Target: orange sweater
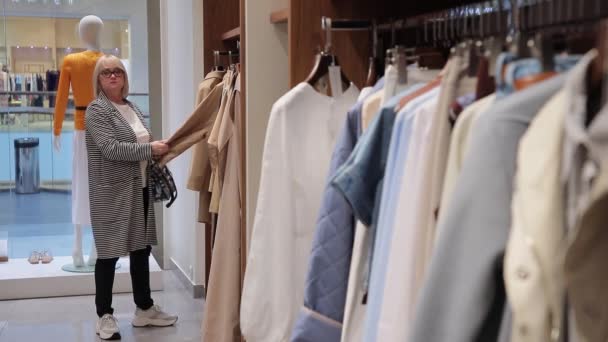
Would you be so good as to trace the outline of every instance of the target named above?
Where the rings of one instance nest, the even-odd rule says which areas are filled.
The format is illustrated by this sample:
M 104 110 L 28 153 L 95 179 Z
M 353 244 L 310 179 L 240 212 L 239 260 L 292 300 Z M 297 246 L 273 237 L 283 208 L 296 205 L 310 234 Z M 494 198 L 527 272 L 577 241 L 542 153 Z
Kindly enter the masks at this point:
M 66 55 L 61 69 L 54 115 L 54 135 L 60 135 L 64 119 L 68 101 L 70 86 L 71 83 L 73 93 L 75 106 L 80 107 L 85 107 L 94 99 L 93 88 L 93 77 L 94 69 L 98 60 L 103 54 L 102 52 L 88 51 Z M 76 130 L 84 130 L 85 126 L 84 119 L 85 111 L 76 110 L 74 116 L 74 125 Z

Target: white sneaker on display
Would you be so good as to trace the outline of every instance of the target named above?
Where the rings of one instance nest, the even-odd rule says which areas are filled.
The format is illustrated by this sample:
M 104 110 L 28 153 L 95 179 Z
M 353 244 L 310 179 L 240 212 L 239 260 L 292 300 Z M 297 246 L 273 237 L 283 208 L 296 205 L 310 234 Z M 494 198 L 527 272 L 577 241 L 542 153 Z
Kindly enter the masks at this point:
M 136 309 L 135 316 L 131 324 L 135 327 L 148 327 L 146 326 L 165 327 L 170 326 L 176 323 L 179 317 L 172 315 L 168 314 L 162 311 L 162 309 L 157 305 L 153 305 L 150 309 L 146 310 Z
M 120 340 L 121 336 L 119 330 L 118 323 L 116 319 L 112 314 L 106 314 L 98 320 L 96 328 L 96 332 L 99 337 L 104 340 Z

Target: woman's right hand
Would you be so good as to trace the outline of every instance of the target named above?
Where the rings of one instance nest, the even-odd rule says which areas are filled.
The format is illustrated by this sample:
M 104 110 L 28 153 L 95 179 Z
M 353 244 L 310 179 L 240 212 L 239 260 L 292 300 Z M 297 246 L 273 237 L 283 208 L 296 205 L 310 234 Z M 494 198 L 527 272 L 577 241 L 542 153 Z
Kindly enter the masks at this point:
M 168 151 L 169 150 L 169 146 L 163 141 L 155 141 L 151 143 L 151 146 L 153 155 L 157 157 L 165 155 Z

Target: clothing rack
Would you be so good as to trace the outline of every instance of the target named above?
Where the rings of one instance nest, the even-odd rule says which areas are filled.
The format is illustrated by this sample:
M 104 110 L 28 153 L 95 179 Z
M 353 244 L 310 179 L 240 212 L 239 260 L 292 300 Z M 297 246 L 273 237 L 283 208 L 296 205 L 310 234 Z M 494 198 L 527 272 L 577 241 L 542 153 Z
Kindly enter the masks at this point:
M 491 36 L 503 36 L 512 38 L 519 34 L 528 36 L 538 31 L 558 33 L 568 31 L 584 29 L 587 25 L 608 17 L 608 5 L 599 0 L 585 1 L 563 0 L 539 1 L 504 0 L 502 1 L 480 2 L 423 14 L 402 19 L 394 20 L 376 25 L 373 20 L 351 19 L 334 19 L 327 17 L 322 17 L 322 29 L 325 33 L 326 39 L 326 46 L 331 47 L 331 32 L 342 31 L 373 31 L 373 39 L 377 39 L 379 34 L 391 32 L 391 46 L 397 45 L 396 38 L 397 32 L 403 32 L 406 36 L 410 34 L 415 40 L 404 38 L 408 43 L 416 41 L 410 45 L 422 46 L 426 43 L 435 44 L 443 42 L 448 46 L 464 39 L 482 39 Z
M 407 46 L 443 48 L 444 53 L 457 43 L 494 36 L 501 40 L 510 34 L 533 31 L 580 20 L 588 22 L 593 15 L 602 17 L 608 7 L 602 0 L 581 1 L 586 3 L 582 8 L 576 0 L 531 0 L 506 2 L 502 0 L 479 2 L 464 0 L 430 0 L 422 2 L 383 0 L 339 1 L 315 0 L 287 0 L 282 2 L 284 9 L 276 8 L 276 1 L 261 0 L 255 11 L 244 7 L 244 0 L 203 0 L 205 26 L 204 53 L 205 72 L 211 70 L 215 59 L 224 56 L 238 56 L 242 65 L 241 79 L 243 102 L 254 116 L 243 121 L 242 144 L 243 187 L 242 200 L 243 234 L 251 228 L 252 218 L 247 212 L 255 212 L 258 174 L 263 145 L 260 141 L 265 132 L 268 112 L 274 100 L 284 93 L 280 87 L 284 85 L 285 91 L 306 79 L 312 68 L 318 47 L 324 44 L 337 56 L 341 57 L 340 66 L 351 81 L 361 88 L 365 84 L 370 54 L 375 57 L 376 51 L 385 52 L 384 47 Z M 255 66 L 246 78 L 257 79 L 248 90 L 250 97 L 244 94 L 246 83 L 244 68 L 245 34 L 254 40 L 265 44 L 251 44 L 247 62 Z M 261 16 L 279 12 L 281 18 L 271 23 Z M 233 32 L 236 39 L 222 39 L 223 32 Z M 241 239 L 241 250 L 247 251 L 246 236 Z M 243 271 L 246 263 L 244 256 L 240 267 Z M 275 27 L 268 27 L 263 24 L 270 25 L 286 25 Z M 238 49 L 239 38 L 244 45 Z M 332 32 L 337 32 L 333 41 Z M 258 82 L 266 86 L 257 87 Z
M 214 62 L 214 69 L 217 69 L 222 67 L 220 64 L 220 57 L 223 56 L 228 56 L 229 58 L 229 64 L 233 64 L 233 57 L 240 57 L 240 55 L 238 51 L 234 52 L 229 50 L 227 51 L 223 51 L 215 50 L 214 52 L 213 50 Z

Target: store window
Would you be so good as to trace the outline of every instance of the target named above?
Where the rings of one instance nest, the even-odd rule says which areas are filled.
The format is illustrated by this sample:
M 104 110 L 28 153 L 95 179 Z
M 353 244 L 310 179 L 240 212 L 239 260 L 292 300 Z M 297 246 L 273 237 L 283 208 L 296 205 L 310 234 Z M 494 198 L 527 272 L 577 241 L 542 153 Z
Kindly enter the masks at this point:
M 75 153 L 75 105 L 72 93 L 70 94 L 60 137 L 60 148 L 54 148 L 53 125 L 58 84 L 64 60 L 67 55 L 86 51 L 87 47 L 80 39 L 78 29 L 81 18 L 87 15 L 96 15 L 102 19 L 104 26 L 99 40 L 100 50 L 104 53 L 118 56 L 126 66 L 130 79 L 130 100 L 136 103 L 147 114 L 149 110 L 148 100 L 147 19 L 146 0 L 0 0 L 0 132 L 0 260 L 28 258 L 33 251 L 50 251 L 55 257 L 72 256 L 74 244 L 74 227 L 72 217 L 72 200 L 74 171 L 73 160 Z M 92 244 L 92 233 L 89 225 L 82 228 L 84 254 L 88 254 Z

